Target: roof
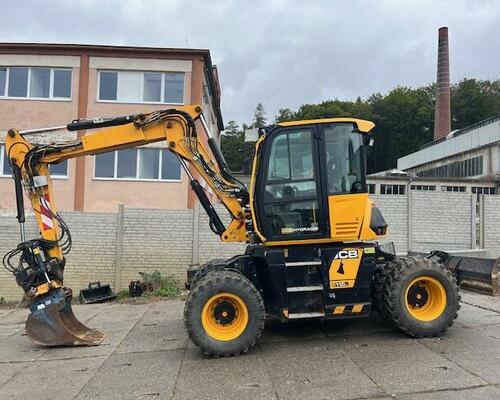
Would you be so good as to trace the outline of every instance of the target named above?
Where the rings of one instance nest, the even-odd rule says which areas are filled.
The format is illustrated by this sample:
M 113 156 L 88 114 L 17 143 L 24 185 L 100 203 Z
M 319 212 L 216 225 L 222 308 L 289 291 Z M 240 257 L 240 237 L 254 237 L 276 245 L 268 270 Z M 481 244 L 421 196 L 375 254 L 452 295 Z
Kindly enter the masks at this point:
M 113 57 L 130 57 L 132 53 L 134 58 L 172 58 L 174 57 L 184 59 L 199 56 L 203 57 L 205 66 L 205 75 L 212 94 L 212 104 L 216 114 L 219 129 L 223 131 L 224 125 L 220 105 L 220 91 L 218 85 L 219 79 L 211 59 L 210 50 L 206 49 L 176 48 L 145 47 L 83 44 L 45 43 L 18 43 L 0 43 L 0 54 L 39 54 L 62 55 L 77 55 L 86 54 L 90 56 Z
M 314 124 L 340 123 L 344 122 L 356 124 L 358 130 L 364 133 L 368 133 L 373 129 L 375 125 L 373 122 L 365 120 L 354 118 L 326 118 L 324 119 L 317 119 L 307 120 L 291 121 L 279 123 L 276 125 L 285 127 L 292 126 L 298 126 Z
M 427 164 L 461 154 L 481 149 L 485 147 L 496 146 L 500 141 L 500 116 L 496 116 L 472 125 L 457 132 L 452 136 L 436 140 L 429 145 L 420 150 L 402 157 L 398 159 L 397 164 L 398 169 L 405 170 Z

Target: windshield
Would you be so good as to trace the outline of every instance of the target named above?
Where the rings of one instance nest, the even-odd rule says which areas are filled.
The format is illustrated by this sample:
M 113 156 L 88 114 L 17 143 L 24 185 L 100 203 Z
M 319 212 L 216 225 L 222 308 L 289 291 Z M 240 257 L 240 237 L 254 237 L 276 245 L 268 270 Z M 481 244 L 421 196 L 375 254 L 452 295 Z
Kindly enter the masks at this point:
M 353 130 L 353 124 L 349 123 L 337 123 L 324 126 L 323 128 L 325 140 L 326 154 L 326 160 L 329 194 L 336 194 L 358 192 L 364 191 L 364 180 L 363 135 Z

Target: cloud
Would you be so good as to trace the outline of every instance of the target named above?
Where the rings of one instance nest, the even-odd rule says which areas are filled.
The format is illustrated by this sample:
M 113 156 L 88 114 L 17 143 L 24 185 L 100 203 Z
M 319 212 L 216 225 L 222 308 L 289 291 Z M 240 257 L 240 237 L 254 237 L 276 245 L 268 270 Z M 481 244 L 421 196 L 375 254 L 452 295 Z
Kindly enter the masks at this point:
M 318 0 L 312 1 L 282 0 L 231 1 L 129 0 L 55 0 L 43 2 L 32 0 L 21 2 L 6 2 L 3 6 L 3 27 L 0 37 L 1 41 L 61 42 L 173 47 L 209 48 L 219 69 L 223 95 L 222 109 L 225 120 L 250 121 L 256 102 L 262 102 L 271 118 L 282 107 L 296 108 L 304 103 L 336 98 L 353 99 L 359 96 L 365 97 L 376 91 L 385 92 L 398 85 L 417 86 L 429 83 L 435 80 L 437 36 L 437 29 L 445 24 L 450 30 L 450 53 L 452 82 L 467 77 L 498 80 L 500 59 L 500 3 L 496 1 L 448 0 L 439 1 L 353 0 Z

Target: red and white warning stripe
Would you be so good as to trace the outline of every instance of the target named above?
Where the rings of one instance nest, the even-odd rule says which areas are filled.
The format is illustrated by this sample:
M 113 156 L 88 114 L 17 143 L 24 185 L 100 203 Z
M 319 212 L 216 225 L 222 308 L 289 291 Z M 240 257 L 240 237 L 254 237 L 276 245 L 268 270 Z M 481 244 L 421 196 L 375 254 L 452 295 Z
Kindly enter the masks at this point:
M 54 224 L 51 216 L 49 196 L 47 193 L 45 196 L 40 196 L 40 204 L 41 218 L 43 229 L 44 231 L 54 229 Z

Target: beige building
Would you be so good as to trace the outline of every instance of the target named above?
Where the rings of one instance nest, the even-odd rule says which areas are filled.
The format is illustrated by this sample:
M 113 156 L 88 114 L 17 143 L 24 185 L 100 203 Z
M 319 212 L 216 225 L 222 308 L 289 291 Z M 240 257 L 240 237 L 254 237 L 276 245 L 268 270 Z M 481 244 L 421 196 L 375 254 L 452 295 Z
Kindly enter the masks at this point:
M 210 135 L 218 141 L 223 124 L 220 108 L 220 88 L 216 67 L 212 64 L 209 50 L 77 45 L 2 43 L 0 47 L 0 209 L 11 209 L 15 207 L 13 184 L 3 142 L 8 128 L 31 129 L 66 125 L 74 119 L 126 115 L 157 110 L 184 104 L 201 104 L 210 129 L 209 134 L 199 124 L 202 140 L 206 141 Z M 52 167 L 58 208 L 62 210 L 77 210 L 93 212 L 115 211 L 120 202 L 127 207 L 184 209 L 193 207 L 196 198 L 189 188 L 189 183 L 176 158 L 166 150 L 164 142 L 143 148 L 125 150 L 71 160 Z M 30 136 L 30 141 L 48 141 L 71 139 L 75 134 L 62 130 L 54 133 Z

